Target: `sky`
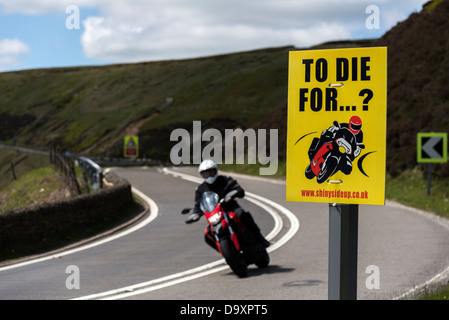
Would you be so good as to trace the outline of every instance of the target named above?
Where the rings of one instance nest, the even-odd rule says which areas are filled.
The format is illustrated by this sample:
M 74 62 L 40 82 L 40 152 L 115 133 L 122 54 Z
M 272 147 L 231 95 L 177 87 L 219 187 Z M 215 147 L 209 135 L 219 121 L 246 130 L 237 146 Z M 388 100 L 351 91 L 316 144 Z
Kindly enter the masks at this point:
M 220 54 L 291 45 L 303 48 L 329 41 L 355 39 L 378 38 L 399 22 L 405 20 L 411 13 L 420 11 L 425 0 L 248 0 L 58 0 L 0 0 L 0 72 L 40 68 L 65 67 L 180 59 L 202 57 Z

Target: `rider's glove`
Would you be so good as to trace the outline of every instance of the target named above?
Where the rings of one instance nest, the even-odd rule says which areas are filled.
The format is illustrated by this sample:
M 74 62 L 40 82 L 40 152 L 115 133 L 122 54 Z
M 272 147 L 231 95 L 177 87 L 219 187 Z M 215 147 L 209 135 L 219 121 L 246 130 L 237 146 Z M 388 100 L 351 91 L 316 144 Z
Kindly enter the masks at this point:
M 192 223 L 193 223 L 199 220 L 200 219 L 200 215 L 196 213 L 193 213 L 187 217 L 185 221 L 185 223 L 189 224 Z
M 239 192 L 237 190 L 233 190 L 231 191 L 226 194 L 224 200 L 225 198 L 225 202 L 228 202 L 234 199 L 235 195 Z
M 358 157 L 359 153 L 360 155 L 361 149 L 359 146 L 357 146 L 355 151 L 354 152 L 354 157 Z

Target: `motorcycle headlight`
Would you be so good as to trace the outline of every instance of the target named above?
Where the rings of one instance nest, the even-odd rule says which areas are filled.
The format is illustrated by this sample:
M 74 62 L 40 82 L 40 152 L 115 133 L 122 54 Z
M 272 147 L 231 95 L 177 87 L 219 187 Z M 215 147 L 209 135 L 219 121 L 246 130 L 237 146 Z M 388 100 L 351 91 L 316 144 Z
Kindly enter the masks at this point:
M 339 151 L 342 153 L 350 154 L 352 153 L 352 149 L 350 144 L 343 138 L 338 138 L 336 141 L 336 142 L 339 147 Z
M 212 225 L 214 225 L 218 224 L 221 220 L 222 216 L 222 213 L 223 212 L 219 211 L 218 212 L 209 217 L 208 220 Z

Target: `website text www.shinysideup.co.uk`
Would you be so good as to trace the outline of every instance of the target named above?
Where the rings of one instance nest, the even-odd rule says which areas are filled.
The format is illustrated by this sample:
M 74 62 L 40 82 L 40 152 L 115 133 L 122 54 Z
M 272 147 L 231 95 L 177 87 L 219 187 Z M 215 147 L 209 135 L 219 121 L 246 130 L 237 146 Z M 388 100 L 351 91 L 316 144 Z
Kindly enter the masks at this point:
M 304 197 L 328 198 L 337 198 L 350 199 L 354 198 L 359 199 L 368 199 L 368 191 L 365 190 L 361 191 L 353 191 L 331 190 L 319 189 L 317 190 L 301 190 L 301 196 Z

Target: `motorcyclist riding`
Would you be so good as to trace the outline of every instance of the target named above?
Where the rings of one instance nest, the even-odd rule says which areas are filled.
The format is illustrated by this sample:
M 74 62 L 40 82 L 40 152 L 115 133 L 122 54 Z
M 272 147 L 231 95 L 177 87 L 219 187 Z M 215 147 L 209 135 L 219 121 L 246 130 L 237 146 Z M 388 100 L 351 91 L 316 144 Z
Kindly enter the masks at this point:
M 362 120 L 357 116 L 351 116 L 349 123 L 342 123 L 335 127 L 335 125 L 326 130 L 332 134 L 332 138 L 336 138 L 337 132 L 343 128 L 349 129 L 354 137 L 355 141 L 355 148 L 349 150 L 344 154 L 345 160 L 343 161 L 339 161 L 339 169 L 346 174 L 350 174 L 352 170 L 352 163 L 356 157 L 360 155 L 362 147 L 364 149 L 363 140 L 363 133 L 361 129 L 362 125 Z M 350 143 L 347 137 L 346 142 Z
M 244 225 L 264 247 L 268 247 L 270 244 L 262 235 L 250 212 L 246 211 L 240 207 L 235 198 L 244 198 L 245 192 L 237 182 L 237 181 L 228 176 L 219 175 L 217 165 L 214 161 L 207 159 L 200 164 L 198 171 L 204 180 L 204 182 L 198 186 L 195 192 L 195 203 L 193 212 L 186 220 L 187 223 L 196 222 L 204 213 L 201 211 L 200 206 L 201 198 L 204 192 L 211 191 L 217 193 L 220 198 L 225 198 L 225 203 L 223 203 L 223 210 L 234 212 L 240 219 Z M 206 236 L 206 242 L 215 249 L 217 249 L 214 241 Z M 231 190 L 237 192 L 234 192 L 230 195 Z

